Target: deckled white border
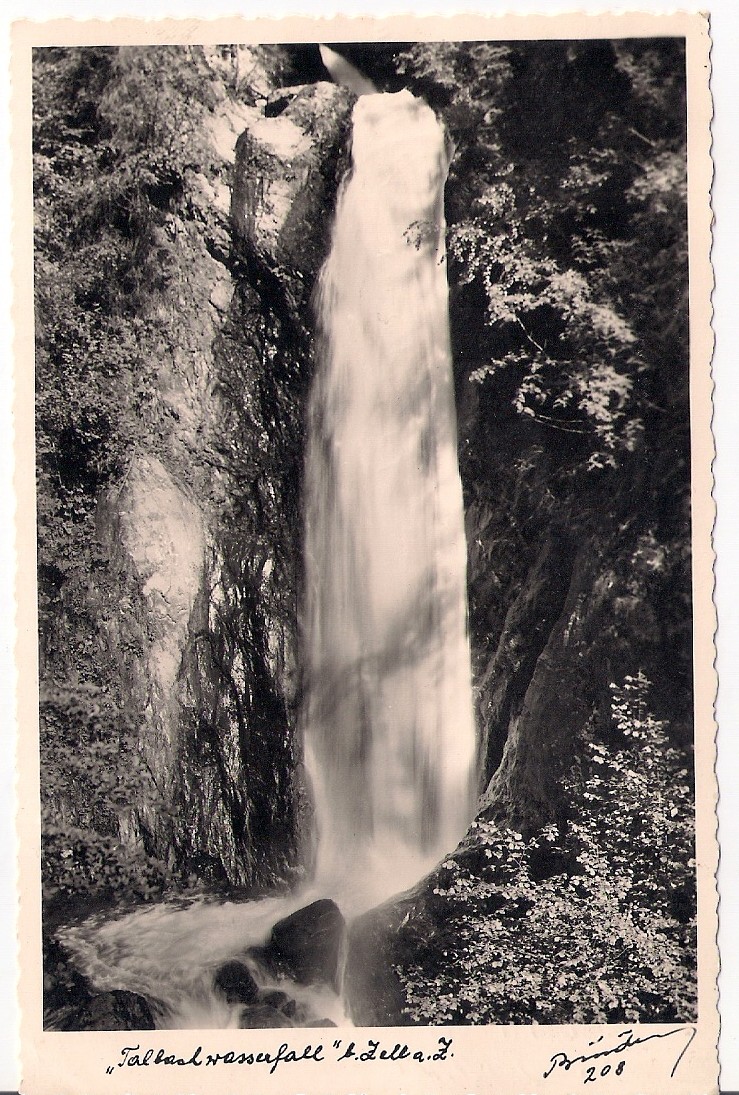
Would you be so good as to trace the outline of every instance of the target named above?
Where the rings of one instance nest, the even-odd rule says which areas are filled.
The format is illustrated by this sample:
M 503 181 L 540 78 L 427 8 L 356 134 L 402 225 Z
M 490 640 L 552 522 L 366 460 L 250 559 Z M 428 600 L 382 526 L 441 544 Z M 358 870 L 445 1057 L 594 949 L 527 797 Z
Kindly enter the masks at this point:
M 122 14 L 138 15 L 145 10 L 148 16 L 156 17 L 178 15 L 176 16 L 202 14 L 202 5 L 193 3 L 192 0 L 184 0 L 174 9 L 172 5 L 154 2 L 140 5 L 133 0 L 126 6 L 119 6 L 113 2 L 105 5 L 104 12 L 100 12 L 100 4 L 81 1 L 74 6 L 74 16 L 79 18 L 97 15 L 107 17 Z M 519 12 L 530 11 L 549 14 L 564 10 L 560 5 L 554 6 L 549 4 L 527 5 L 520 3 L 498 4 L 494 0 L 490 0 L 485 6 L 486 13 L 491 14 L 501 12 Z M 60 3 L 13 4 L 11 14 L 40 18 L 67 14 L 62 8 Z M 295 5 L 287 5 L 283 6 L 278 3 L 269 4 L 265 2 L 249 5 L 248 13 L 242 5 L 238 5 L 243 14 L 256 15 L 266 14 L 279 15 L 295 10 Z M 408 7 L 393 3 L 386 3 L 381 6 L 375 6 L 372 11 L 375 15 L 405 10 L 407 13 Z M 641 11 L 675 11 L 675 5 L 651 3 L 638 5 Z M 453 10 L 450 5 L 430 4 L 424 8 L 424 14 L 440 11 L 449 12 Z M 324 16 L 329 14 L 326 7 L 320 8 L 315 4 L 310 5 L 306 1 L 300 5 L 301 11 L 320 10 L 320 14 Z M 600 7 L 596 8 L 591 5 L 578 5 L 579 10 L 595 13 L 601 11 L 608 11 L 607 7 Z M 348 14 L 357 14 L 362 11 L 357 4 L 352 7 L 342 4 L 342 11 Z M 12 1086 L 12 1078 L 6 1083 L 3 1071 L 0 1071 L 0 1087 L 8 1089 Z M 9 526 L 8 517 L 8 508 L 4 504 L 3 509 L 4 522 L 6 533 Z M 2 428 L 3 422 L 0 416 L 0 436 L 5 440 L 8 436 L 8 430 Z M 5 577 L 2 573 L 3 562 L 2 549 L 2 541 L 0 541 L 0 578 Z M 2 1066 L 3 1056 L 7 1065 L 7 1055 L 2 1055 L 2 1041 L 0 1041 L 0 1070 Z M 730 422 L 729 427 L 735 437 L 739 435 L 739 431 Z M 12 876 L 12 866 L 3 874 L 6 880 Z M 610 7 L 611 12 L 623 10 L 614 5 Z M 2 639 L 0 637 L 0 655 L 4 654 Z M 0 1029 L 5 1028 L 7 1038 L 8 1025 L 0 1023 Z M 7 397 L 3 402 L 3 408 L 7 414 Z M 7 471 L 0 463 L 0 474 Z M 714 16 L 714 37 L 716 34 L 716 20 Z M 8 72 L 8 65 L 3 65 L 3 71 Z M 735 96 L 732 101 L 737 102 L 739 96 Z M 738 345 L 737 340 L 733 340 L 733 346 Z M 0 706 L 0 717 L 2 717 L 2 706 Z M 739 461 L 732 463 L 735 468 Z M 7 697 L 8 691 L 7 687 L 4 691 Z M 7 375 L 2 379 L 7 382 Z M 734 130 L 735 135 L 737 131 L 736 124 Z M 719 473 L 722 468 L 719 462 Z M 7 613 L 3 614 L 7 621 Z M 8 842 L 3 842 L 7 848 Z M 6 1000 L 9 994 L 5 992 Z M 7 559 L 7 545 L 5 549 Z M 3 994 L 0 994 L 1 1003 Z M 5 355 L 4 360 L 9 360 Z M 0 54 L 0 62 L 3 60 Z M 7 707 L 7 698 L 5 702 Z

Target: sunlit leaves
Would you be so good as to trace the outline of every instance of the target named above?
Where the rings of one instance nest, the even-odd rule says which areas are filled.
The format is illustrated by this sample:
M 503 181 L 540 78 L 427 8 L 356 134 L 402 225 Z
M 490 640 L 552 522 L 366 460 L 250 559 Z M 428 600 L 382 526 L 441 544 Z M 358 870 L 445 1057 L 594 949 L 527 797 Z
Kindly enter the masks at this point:
M 78 680 L 73 687 L 51 687 L 42 693 L 40 707 L 40 756 L 44 777 L 41 789 L 42 844 L 42 874 L 45 897 L 85 895 L 125 898 L 154 896 L 173 881 L 166 865 L 148 856 L 143 848 L 123 848 L 119 828 L 128 824 L 133 806 L 145 800 L 155 805 L 160 795 L 138 749 L 131 727 L 107 694 L 97 687 Z
M 572 771 L 570 787 L 574 808 L 566 825 L 549 824 L 528 838 L 478 819 L 461 853 L 443 862 L 433 894 L 444 903 L 438 917 L 447 952 L 441 955 L 432 938 L 417 960 L 398 967 L 406 995 L 406 1014 L 415 1021 L 427 1023 L 576 1023 L 687 1020 L 695 1007 L 695 892 L 691 777 L 683 754 L 670 744 L 665 728 L 650 712 L 650 685 L 642 670 L 611 686 L 610 724 L 587 740 L 582 765 Z M 472 867 L 464 848 L 475 850 Z
M 488 46 L 480 55 L 466 47 L 427 44 L 409 49 L 404 68 L 426 88 L 445 90 L 439 102 L 453 135 L 461 138 L 458 173 L 453 163 L 449 187 L 451 284 L 483 289 L 489 334 L 479 342 L 493 350 L 469 369 L 469 380 L 506 393 L 517 386 L 511 401 L 517 412 L 547 431 L 580 436 L 581 471 L 615 467 L 644 443 L 643 385 L 634 382 L 649 373 L 649 387 L 658 382 L 666 364 L 658 345 L 668 339 L 674 316 L 667 287 L 680 273 L 685 194 L 684 74 L 679 42 L 632 42 Z M 477 126 L 473 144 L 462 120 L 474 116 Z

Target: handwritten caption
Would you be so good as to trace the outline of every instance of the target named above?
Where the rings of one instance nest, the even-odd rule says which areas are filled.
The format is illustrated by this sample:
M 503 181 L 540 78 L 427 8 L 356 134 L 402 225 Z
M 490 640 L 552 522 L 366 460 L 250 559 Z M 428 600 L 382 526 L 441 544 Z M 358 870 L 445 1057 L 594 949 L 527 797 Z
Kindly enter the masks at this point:
M 589 1042 L 587 1049 L 593 1051 L 571 1055 L 564 1051 L 558 1051 L 550 1057 L 549 1066 L 543 1074 L 544 1080 L 560 1069 L 568 1071 L 574 1068 L 581 1076 L 583 1084 L 594 1083 L 609 1076 L 621 1076 L 627 1071 L 627 1058 L 633 1056 L 627 1052 L 639 1046 L 658 1039 L 674 1038 L 679 1049 L 670 1073 L 672 1079 L 680 1063 L 697 1033 L 696 1028 L 692 1027 L 677 1027 L 667 1031 L 638 1036 L 630 1029 L 622 1031 L 617 1035 L 617 1044 L 608 1046 L 603 1035 Z M 610 1061 L 603 1061 L 608 1057 L 616 1059 Z M 684 1035 L 682 1040 L 674 1036 Z
M 212 1052 L 198 1044 L 189 1056 L 181 1056 L 153 1046 L 144 1047 L 139 1043 L 122 1047 L 119 1060 L 106 1066 L 106 1074 L 113 1075 L 117 1069 L 165 1066 L 179 1068 L 230 1066 L 261 1066 L 271 1075 L 284 1066 L 299 1064 L 320 1064 L 328 1060 L 339 1062 L 444 1062 L 454 1057 L 453 1038 L 439 1036 L 431 1049 L 419 1048 L 405 1042 L 383 1043 L 379 1038 L 360 1041 L 337 1039 L 326 1045 L 308 1043 L 298 1049 L 283 1041 L 276 1050 L 231 1050 Z M 567 1072 L 574 1071 L 584 1085 L 608 1077 L 622 1077 L 631 1067 L 634 1049 L 656 1040 L 672 1038 L 676 1054 L 669 1075 L 673 1077 L 697 1033 L 695 1026 L 686 1026 L 650 1034 L 637 1035 L 631 1028 L 617 1034 L 615 1044 L 608 1044 L 605 1034 L 588 1042 L 585 1052 L 558 1051 L 550 1057 L 542 1078 L 547 1079 L 561 1069 Z
M 120 1059 L 106 1067 L 106 1074 L 113 1075 L 117 1069 L 159 1066 L 189 1067 L 233 1065 L 246 1066 L 259 1065 L 267 1067 L 270 1076 L 283 1066 L 294 1064 L 321 1063 L 329 1059 L 336 1061 L 371 1062 L 378 1061 L 397 1062 L 405 1060 L 420 1062 L 443 1062 L 453 1057 L 453 1039 L 439 1036 L 435 1048 L 430 1051 L 397 1042 L 391 1046 L 384 1046 L 379 1039 L 370 1039 L 361 1043 L 340 1039 L 334 1040 L 330 1046 L 308 1044 L 297 1050 L 284 1041 L 276 1050 L 208 1052 L 199 1044 L 189 1057 L 168 1053 L 162 1048 L 148 1047 L 144 1048 L 139 1044 L 123 1047 L 120 1052 Z

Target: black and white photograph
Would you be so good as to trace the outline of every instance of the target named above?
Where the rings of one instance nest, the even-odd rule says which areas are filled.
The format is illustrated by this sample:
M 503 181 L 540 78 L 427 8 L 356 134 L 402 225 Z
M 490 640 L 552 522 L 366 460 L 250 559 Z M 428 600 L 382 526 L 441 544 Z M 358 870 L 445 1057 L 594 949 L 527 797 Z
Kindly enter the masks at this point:
M 694 401 L 709 381 L 691 303 L 688 126 L 690 34 L 654 33 L 567 36 L 304 38 L 199 44 L 153 35 L 135 42 L 34 45 L 31 52 L 36 631 L 38 659 L 39 946 L 43 965 L 42 1025 L 47 1034 L 123 1031 L 94 1091 L 162 1081 L 136 1066 L 173 1031 L 198 1032 L 190 1065 L 255 1066 L 222 1074 L 221 1084 L 278 1081 L 295 1093 L 289 1061 L 398 1062 L 390 1090 L 415 1090 L 410 1069 L 451 1064 L 459 1028 L 589 1028 L 568 1043 L 551 1030 L 534 1085 L 599 1083 L 601 1091 L 639 1092 L 641 1061 L 665 1060 L 661 1091 L 694 1092 L 689 1050 L 702 1021 L 716 1042 L 713 957 L 699 992 L 700 901 L 707 913 L 703 944 L 715 947 L 712 842 L 696 848 L 696 728 L 712 779 L 712 658 L 697 622 L 711 602 L 696 560 L 696 515 L 708 504 L 705 402 Z

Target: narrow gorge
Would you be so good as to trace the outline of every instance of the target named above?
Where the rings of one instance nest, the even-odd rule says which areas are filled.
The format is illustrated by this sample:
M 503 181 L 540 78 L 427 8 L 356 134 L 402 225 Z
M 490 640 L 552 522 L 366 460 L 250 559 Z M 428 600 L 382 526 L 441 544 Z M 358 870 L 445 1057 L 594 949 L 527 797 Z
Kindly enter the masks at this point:
M 694 882 L 692 875 L 689 447 L 683 205 L 663 198 L 683 193 L 684 148 L 679 42 L 425 43 L 319 46 L 127 47 L 36 50 L 34 100 L 41 781 L 47 1026 L 51 1029 L 585 1021 L 689 1018 L 693 1004 Z M 562 955 L 536 943 L 566 926 L 572 940 L 562 984 Z M 568 989 L 600 965 L 611 971 L 579 996 Z M 623 954 L 610 958 L 609 931 L 618 923 Z M 338 85 L 322 63 L 355 75 Z

